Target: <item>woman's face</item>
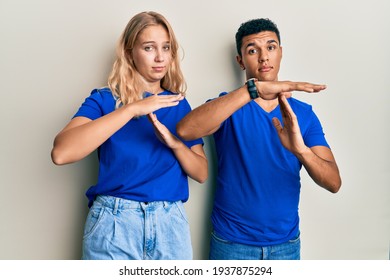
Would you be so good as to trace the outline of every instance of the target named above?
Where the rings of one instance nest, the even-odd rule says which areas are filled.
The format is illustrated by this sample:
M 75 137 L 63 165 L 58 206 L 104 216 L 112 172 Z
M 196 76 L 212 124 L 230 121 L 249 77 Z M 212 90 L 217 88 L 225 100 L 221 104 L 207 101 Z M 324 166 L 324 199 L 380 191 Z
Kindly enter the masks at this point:
M 159 83 L 167 72 L 171 64 L 172 58 L 171 45 L 167 30 L 161 25 L 154 25 L 146 28 L 139 34 L 132 51 L 133 60 L 137 70 L 144 78 L 149 83 Z

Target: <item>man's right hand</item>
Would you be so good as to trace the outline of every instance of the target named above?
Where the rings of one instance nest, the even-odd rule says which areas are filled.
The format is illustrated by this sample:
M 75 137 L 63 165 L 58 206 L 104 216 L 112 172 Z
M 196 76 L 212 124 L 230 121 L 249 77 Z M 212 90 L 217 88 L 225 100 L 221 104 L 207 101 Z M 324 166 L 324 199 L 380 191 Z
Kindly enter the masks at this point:
M 255 83 L 259 93 L 259 97 L 265 100 L 272 100 L 277 98 L 280 93 L 284 93 L 285 98 L 291 97 L 293 91 L 302 91 L 310 93 L 315 93 L 326 89 L 326 85 L 321 85 L 304 82 L 279 81 L 258 81 Z

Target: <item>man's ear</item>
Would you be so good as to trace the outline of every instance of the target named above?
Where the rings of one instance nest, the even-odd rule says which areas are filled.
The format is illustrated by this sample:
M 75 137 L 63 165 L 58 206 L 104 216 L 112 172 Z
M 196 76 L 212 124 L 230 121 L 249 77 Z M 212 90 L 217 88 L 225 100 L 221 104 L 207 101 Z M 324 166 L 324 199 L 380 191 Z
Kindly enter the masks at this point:
M 245 70 L 245 67 L 242 61 L 242 58 L 239 54 L 238 56 L 237 54 L 236 59 L 239 65 L 242 70 Z

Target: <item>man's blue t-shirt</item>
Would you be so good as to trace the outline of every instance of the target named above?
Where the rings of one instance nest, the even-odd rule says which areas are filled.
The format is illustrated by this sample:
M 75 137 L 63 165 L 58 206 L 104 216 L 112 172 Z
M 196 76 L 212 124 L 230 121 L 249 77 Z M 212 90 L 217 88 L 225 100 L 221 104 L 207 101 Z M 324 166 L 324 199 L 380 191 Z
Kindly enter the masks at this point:
M 294 155 L 282 146 L 276 130 L 272 123 L 272 118 L 277 117 L 282 123 L 282 116 L 279 106 L 269 113 L 263 110 L 255 101 L 251 102 L 241 108 L 225 121 L 214 135 L 218 162 L 217 186 L 212 216 L 213 227 L 217 234 L 226 239 L 235 242 L 252 245 L 265 246 L 286 242 L 299 234 L 299 221 L 298 208 L 300 193 L 300 170 L 302 165 Z M 293 98 L 288 98 L 288 102 L 297 116 L 301 132 L 305 143 L 308 147 L 319 146 L 329 147 L 325 139 L 321 125 L 311 106 Z
M 188 177 L 181 167 L 171 149 L 159 141 L 155 134 L 153 126 L 146 116 L 132 119 L 115 133 L 98 148 L 99 168 L 98 183 L 87 190 L 86 194 L 89 200 L 89 207 L 97 195 L 108 195 L 142 202 L 161 201 L 186 201 L 189 195 L 188 186 Z M 94 120 L 115 111 L 115 100 L 109 88 L 94 89 L 81 106 L 74 117 L 82 116 Z M 160 122 L 165 125 L 176 137 L 176 125 L 191 109 L 189 104 L 185 98 L 177 106 L 162 108 L 154 112 Z M 182 141 L 189 147 L 198 144 L 203 144 L 202 138 L 192 141 Z M 174 93 L 165 90 L 159 95 L 169 95 Z

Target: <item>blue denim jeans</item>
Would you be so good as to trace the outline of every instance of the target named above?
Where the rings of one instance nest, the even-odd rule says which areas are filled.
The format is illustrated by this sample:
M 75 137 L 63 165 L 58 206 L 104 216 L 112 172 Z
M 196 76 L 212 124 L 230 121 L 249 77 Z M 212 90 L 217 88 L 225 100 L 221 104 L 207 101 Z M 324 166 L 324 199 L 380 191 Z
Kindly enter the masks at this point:
M 296 238 L 285 243 L 269 246 L 257 246 L 241 244 L 228 241 L 223 239 L 214 232 L 213 232 L 211 237 L 210 246 L 210 253 L 209 258 L 212 260 L 300 260 L 300 239 L 299 234 Z
M 87 217 L 84 230 L 83 245 L 83 254 L 82 259 L 107 260 L 107 259 L 126 260 L 163 260 L 178 259 L 187 260 L 192 259 L 192 249 L 189 226 L 184 207 L 182 202 L 169 202 L 161 201 L 145 203 L 108 196 L 98 196 L 91 207 Z

